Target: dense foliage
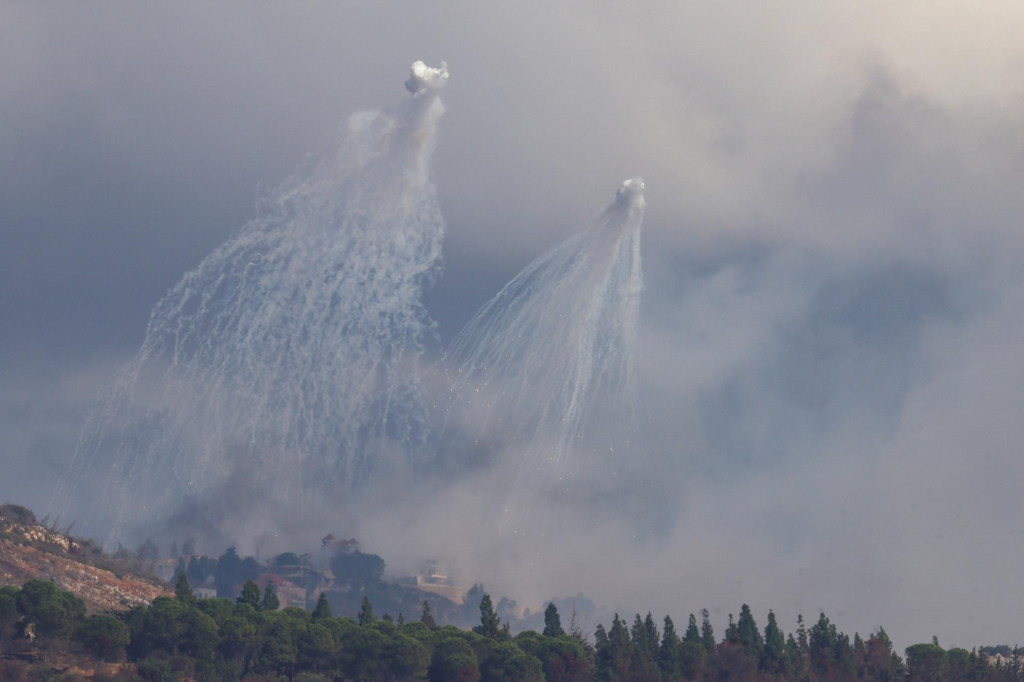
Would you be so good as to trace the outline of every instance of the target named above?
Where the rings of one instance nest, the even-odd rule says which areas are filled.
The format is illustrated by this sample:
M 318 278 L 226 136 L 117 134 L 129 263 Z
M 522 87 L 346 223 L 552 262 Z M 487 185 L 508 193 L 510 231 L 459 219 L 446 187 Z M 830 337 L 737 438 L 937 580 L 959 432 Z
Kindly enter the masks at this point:
M 161 597 L 126 613 L 87 615 L 80 599 L 49 582 L 33 580 L 20 587 L 0 587 L 0 654 L 8 654 L 0 664 L 0 679 L 50 679 L 10 654 L 33 649 L 49 652 L 68 650 L 96 662 L 128 661 L 105 679 L 162 682 L 172 680 L 285 680 L 297 682 L 352 680 L 455 682 L 661 682 L 669 680 L 710 680 L 822 682 L 917 680 L 933 682 L 1024 680 L 1024 661 L 1015 649 L 945 650 L 933 641 L 908 647 L 905 661 L 897 655 L 882 627 L 865 639 L 840 633 L 823 613 L 809 628 L 799 619 L 796 634 L 784 635 L 771 611 L 763 631 L 756 625 L 748 605 L 742 605 L 738 621 L 730 617 L 724 639 L 717 641 L 705 610 L 700 625 L 692 614 L 681 637 L 667 615 L 659 628 L 651 614 L 635 616 L 631 624 L 616 615 L 609 627 L 597 626 L 593 645 L 573 623 L 566 633 L 554 603 L 545 610 L 545 632 L 525 631 L 514 636 L 499 622 L 489 595 L 484 593 L 479 601 L 480 624 L 471 630 L 436 626 L 425 602 L 420 620 L 404 623 L 376 617 L 367 598 L 358 620 L 332 617 L 327 599 L 320 599 L 313 613 L 297 608 L 277 609 L 273 599 L 249 582 L 235 601 L 224 598 L 196 599 L 183 573 L 175 587 L 175 597 Z M 59 679 L 77 679 L 65 672 Z
M 544 612 L 544 632 L 526 631 L 513 636 L 489 595 L 476 585 L 467 598 L 479 613 L 478 625 L 470 630 L 436 625 L 429 601 L 421 603 L 419 621 L 408 623 L 375 614 L 371 585 L 379 584 L 383 565 L 377 556 L 354 553 L 336 564 L 340 572 L 357 573 L 363 579 L 357 619 L 334 617 L 326 594 L 320 593 L 312 612 L 297 607 L 283 608 L 271 585 L 262 590 L 248 579 L 237 598 L 197 599 L 185 570 L 177 575 L 173 597 L 162 597 L 126 612 L 87 614 L 82 600 L 47 581 L 30 581 L 21 588 L 0 587 L 0 680 L 97 679 L 163 682 L 173 680 L 245 681 L 424 680 L 431 682 L 666 682 L 670 680 L 795 682 L 916 681 L 1024 681 L 1024 656 L 1010 646 L 943 649 L 936 641 L 909 646 L 901 659 L 882 627 L 865 639 L 840 632 L 823 612 L 809 628 L 799 616 L 796 633 L 784 634 L 770 610 L 762 631 L 747 604 L 741 606 L 737 620 L 730 614 L 724 638 L 717 640 L 707 610 L 691 614 L 681 636 L 670 615 L 658 626 L 651 614 L 635 616 L 631 624 L 616 614 L 607 629 L 599 624 L 591 641 L 573 620 L 564 630 L 556 604 L 550 602 Z M 230 550 L 208 569 L 224 582 L 251 575 L 255 568 Z M 96 668 L 88 679 L 51 665 L 60 656 L 77 656 Z

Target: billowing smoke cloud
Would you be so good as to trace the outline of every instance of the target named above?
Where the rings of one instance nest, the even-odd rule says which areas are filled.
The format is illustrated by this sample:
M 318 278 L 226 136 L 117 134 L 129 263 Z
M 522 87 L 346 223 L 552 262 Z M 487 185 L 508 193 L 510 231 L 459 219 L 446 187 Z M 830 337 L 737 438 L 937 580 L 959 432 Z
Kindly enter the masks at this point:
M 523 603 L 582 591 L 609 608 L 681 616 L 707 605 L 719 624 L 745 600 L 759 619 L 772 607 L 786 627 L 822 608 L 843 630 L 865 632 L 881 624 L 903 645 L 937 636 L 944 645 L 1019 641 L 1019 541 L 1022 424 L 1013 411 L 1021 403 L 1022 233 L 1022 8 L 1004 3 L 984 10 L 953 2 L 825 5 L 665 2 L 597 7 L 580 2 L 543 5 L 529 1 L 498 6 L 453 3 L 421 8 L 314 6 L 239 13 L 227 4 L 96 5 L 81 9 L 12 2 L 0 8 L 0 110 L 0 202 L 1 431 L 6 449 L 0 494 L 44 507 L 98 389 L 139 346 L 152 304 L 253 214 L 253 195 L 287 177 L 304 152 L 319 148 L 345 113 L 393 99 L 394 79 L 416 57 L 458 64 L 434 173 L 446 222 L 445 273 L 425 298 L 445 343 L 530 260 L 571 234 L 624 175 L 641 172 L 649 182 L 644 232 L 645 293 L 638 320 L 640 404 L 649 441 L 630 497 L 595 480 L 596 513 L 567 515 L 577 531 L 523 548 L 502 543 L 472 519 L 492 517 L 496 478 L 471 476 L 442 494 L 430 479 L 399 484 L 356 526 L 324 509 L 310 510 L 310 527 L 355 534 L 399 571 L 425 556 L 451 559 L 463 574 Z M 402 524 L 401 505 L 422 499 L 424 524 Z

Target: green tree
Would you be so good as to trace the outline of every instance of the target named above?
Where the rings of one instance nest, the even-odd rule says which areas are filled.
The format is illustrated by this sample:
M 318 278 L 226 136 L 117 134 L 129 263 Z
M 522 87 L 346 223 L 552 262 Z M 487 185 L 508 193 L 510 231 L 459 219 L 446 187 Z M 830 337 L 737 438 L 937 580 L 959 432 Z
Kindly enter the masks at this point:
M 713 627 L 711 626 L 709 618 L 709 613 L 707 609 L 702 609 L 701 642 L 708 654 L 713 655 L 715 651 L 716 644 Z
M 313 622 L 299 637 L 297 643 L 297 662 L 300 669 L 307 669 L 317 673 L 329 669 L 333 659 L 337 652 L 337 645 L 331 629 L 321 622 Z
M 485 637 L 496 639 L 499 637 L 500 627 L 500 621 L 492 602 L 490 595 L 485 592 L 482 596 L 479 609 L 481 616 L 480 625 L 473 628 L 473 631 Z
M 855 654 L 848 635 L 844 633 L 838 633 L 834 651 L 834 663 L 837 674 L 840 678 L 847 679 L 853 679 L 856 675 L 858 667 L 858 660 Z
M 270 582 L 268 582 L 265 587 L 262 599 L 260 603 L 260 611 L 277 611 L 280 607 L 280 602 L 277 596 L 275 586 Z
M 544 682 L 544 677 L 542 665 L 539 659 L 524 652 L 512 642 L 508 641 L 495 643 L 487 657 L 481 665 L 481 682 Z
M 588 653 L 583 645 L 570 635 L 563 635 L 555 637 L 539 635 L 533 631 L 524 631 L 515 636 L 515 643 L 523 652 L 540 660 L 546 682 L 592 682 L 591 666 Z
M 800 668 L 800 654 L 798 645 L 794 637 L 791 632 L 786 638 L 785 651 L 785 661 L 784 666 L 787 671 L 791 671 L 793 679 L 802 679 L 802 675 L 797 672 Z
M 679 651 L 679 671 L 682 678 L 689 680 L 701 679 L 706 666 L 706 660 L 709 655 L 700 642 L 685 641 L 680 644 Z
M 553 602 L 549 602 L 544 614 L 544 618 L 545 626 L 543 632 L 543 636 L 553 637 L 557 637 L 565 634 L 561 626 L 559 614 L 557 608 Z
M 625 622 L 616 613 L 613 619 L 612 626 L 606 635 L 603 627 L 599 625 L 595 634 L 595 656 L 596 678 L 604 682 L 615 682 L 628 679 L 631 675 L 630 671 L 631 667 L 633 645 Z
M 217 560 L 210 557 L 201 557 L 193 556 L 188 562 L 185 573 L 191 585 L 198 585 L 203 583 L 210 577 L 216 576 Z
M 762 637 L 752 616 L 750 608 L 747 604 L 742 604 L 741 610 L 736 629 L 739 641 L 746 651 L 755 661 L 759 660 L 763 643 Z
M 375 627 L 368 625 L 346 631 L 343 635 L 340 644 L 341 657 L 347 677 L 353 679 L 375 679 L 384 675 L 383 671 L 387 663 L 389 637 Z
M 303 563 L 300 557 L 296 554 L 292 552 L 286 552 L 275 556 L 271 563 L 271 564 L 276 567 L 299 565 Z
M 247 579 L 243 572 L 243 562 L 237 554 L 235 547 L 229 547 L 218 560 L 214 578 L 218 598 L 230 598 L 236 585 Z
M 217 598 L 209 598 L 195 601 L 195 607 L 199 610 L 212 618 L 218 627 L 228 618 L 235 614 L 236 607 L 236 603 L 229 599 Z
M 970 680 L 973 671 L 973 667 L 971 659 L 971 652 L 961 648 L 952 648 L 947 651 L 947 677 L 951 680 Z
M 253 622 L 243 617 L 237 616 L 231 616 L 224 620 L 219 628 L 218 652 L 222 658 L 230 662 L 237 663 L 242 671 L 246 671 L 256 651 L 257 643 L 257 628 Z
M 116 661 L 122 658 L 129 640 L 130 632 L 129 627 L 120 619 L 110 614 L 97 614 L 89 617 L 83 621 L 79 628 L 78 638 L 90 654 L 104 661 Z
M 256 611 L 260 610 L 262 600 L 258 585 L 252 580 L 247 580 L 243 585 L 241 593 L 236 601 L 240 604 L 248 604 Z
M 806 678 L 810 675 L 810 649 L 808 633 L 801 613 L 797 615 L 797 630 L 795 654 L 791 659 L 789 663 L 789 667 L 792 672 L 794 677 L 799 680 Z
M 728 620 L 725 635 L 725 641 L 729 643 L 738 644 L 739 642 L 739 631 L 733 615 L 731 612 L 728 616 Z
M 162 596 L 154 599 L 151 605 L 144 613 L 144 620 L 136 625 L 138 632 L 133 629 L 131 640 L 137 655 L 144 656 L 154 651 L 161 651 L 171 656 L 176 656 L 188 643 L 189 628 L 188 617 L 191 607 L 178 600 Z
M 261 613 L 263 624 L 259 632 L 261 643 L 258 653 L 258 664 L 261 671 L 287 675 L 290 679 L 294 674 L 299 650 L 298 641 L 301 634 L 305 629 L 305 623 L 283 611 L 269 611 Z
M 332 612 L 325 592 L 320 592 L 316 606 L 312 614 L 313 621 L 333 618 L 332 617 Z
M 386 648 L 386 673 L 394 680 L 421 680 L 426 676 L 431 659 L 430 653 L 426 647 L 415 639 L 397 632 L 389 641 Z
M 658 663 L 661 670 L 668 679 L 677 679 L 681 676 L 680 663 L 680 651 L 681 641 L 676 633 L 672 619 L 667 614 L 664 619 L 662 639 L 658 656 Z
M 922 643 L 910 646 L 905 650 L 907 663 L 908 675 L 907 679 L 912 681 L 931 682 L 941 682 L 946 679 L 947 652 L 935 643 Z
M 17 600 L 19 588 L 12 586 L 0 587 L 0 652 L 2 652 L 5 643 L 13 636 L 16 624 L 19 617 L 17 606 Z
M 425 626 L 431 629 L 436 628 L 437 625 L 432 615 L 429 601 L 424 600 L 422 608 L 422 613 L 420 621 Z
M 38 635 L 66 635 L 85 618 L 86 610 L 84 602 L 73 594 L 58 589 L 53 582 L 39 580 L 29 580 L 17 594 L 16 603 L 19 612 L 25 616 L 28 621 L 35 623 Z
M 599 623 L 596 628 L 594 636 L 595 644 L 595 680 L 605 680 L 615 679 L 609 671 L 611 663 L 611 658 L 610 641 L 607 633 L 602 624 Z
M 809 629 L 808 636 L 809 655 L 812 669 L 818 676 L 825 676 L 835 667 L 836 657 L 836 647 L 838 640 L 838 634 L 835 627 L 824 614 L 820 613 L 818 622 Z
M 178 575 L 174 590 L 176 599 L 184 604 L 191 605 L 195 604 L 196 599 L 185 572 L 183 572 Z
M 631 630 L 632 655 L 630 661 L 630 670 L 629 677 L 638 682 L 655 679 L 658 675 L 657 661 L 659 644 L 657 629 L 653 622 L 653 618 L 649 612 L 644 620 L 637 613 Z
M 354 580 L 372 584 L 380 582 L 385 569 L 385 563 L 380 556 L 373 554 L 365 554 L 358 551 L 349 553 L 343 552 L 339 553 L 332 558 L 330 564 L 332 571 L 338 580 Z
M 478 659 L 473 649 L 465 639 L 457 636 L 444 638 L 434 647 L 428 670 L 428 679 L 432 682 L 477 682 L 480 678 L 478 670 Z
M 684 641 L 699 644 L 701 643 L 701 635 L 697 625 L 695 616 L 692 612 L 689 616 L 688 625 L 682 641 Z
M 903 678 L 904 668 L 902 660 L 894 651 L 892 643 L 884 629 L 879 627 L 877 631 L 871 635 L 865 643 L 865 652 L 862 664 L 866 678 L 880 682 L 894 682 Z
M 785 672 L 786 642 L 782 631 L 778 626 L 774 612 L 769 610 L 767 627 L 765 627 L 764 642 L 760 660 L 760 669 L 771 674 L 781 675 Z
M 747 651 L 737 638 L 728 639 L 717 647 L 714 664 L 716 679 L 727 680 L 755 680 L 757 675 L 757 661 L 749 655 Z
M 376 620 L 371 603 L 368 597 L 364 596 L 362 600 L 360 609 L 357 620 L 360 626 L 364 626 L 368 625 Z
M 656 659 L 659 652 L 660 642 L 660 634 L 651 613 L 649 611 L 644 618 L 643 625 L 645 634 L 644 639 L 648 653 L 652 659 Z

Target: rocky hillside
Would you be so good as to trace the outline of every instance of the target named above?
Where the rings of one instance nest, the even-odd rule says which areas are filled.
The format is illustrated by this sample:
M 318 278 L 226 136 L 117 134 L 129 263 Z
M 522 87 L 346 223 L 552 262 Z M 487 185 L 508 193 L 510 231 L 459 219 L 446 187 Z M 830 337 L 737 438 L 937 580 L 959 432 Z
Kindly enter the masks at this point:
M 94 543 L 77 539 L 39 523 L 32 512 L 22 507 L 7 504 L 0 506 L 0 585 L 21 585 L 31 579 L 51 580 L 61 588 L 75 594 L 84 600 L 89 610 L 95 612 L 125 610 L 137 605 L 150 603 L 156 596 L 170 593 L 158 579 L 137 574 L 129 562 L 105 555 Z

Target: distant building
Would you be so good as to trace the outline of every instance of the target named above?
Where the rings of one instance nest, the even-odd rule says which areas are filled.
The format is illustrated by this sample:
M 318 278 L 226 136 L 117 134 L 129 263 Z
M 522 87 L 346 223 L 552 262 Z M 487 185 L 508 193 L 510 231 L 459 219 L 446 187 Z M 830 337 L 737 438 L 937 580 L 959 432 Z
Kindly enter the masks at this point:
M 334 553 L 342 551 L 348 554 L 359 550 L 359 543 L 355 538 L 345 539 L 335 538 L 334 534 L 329 534 L 322 539 L 322 551 Z
M 274 567 L 276 574 L 306 589 L 308 593 L 318 588 L 330 588 L 334 582 L 334 575 L 328 568 L 318 569 L 306 564 L 288 564 Z
M 419 573 L 412 578 L 405 579 L 399 582 L 405 585 L 440 596 L 457 604 L 462 604 L 465 596 L 465 591 L 448 575 L 440 570 L 437 561 L 432 560 L 425 562 Z
M 261 589 L 265 589 L 267 585 L 272 584 L 279 601 L 279 608 L 294 607 L 307 608 L 306 589 L 277 574 L 267 573 L 259 576 L 255 581 Z
M 193 588 L 193 594 L 198 599 L 209 599 L 216 598 L 217 594 L 216 588 L 211 586 L 198 586 Z

